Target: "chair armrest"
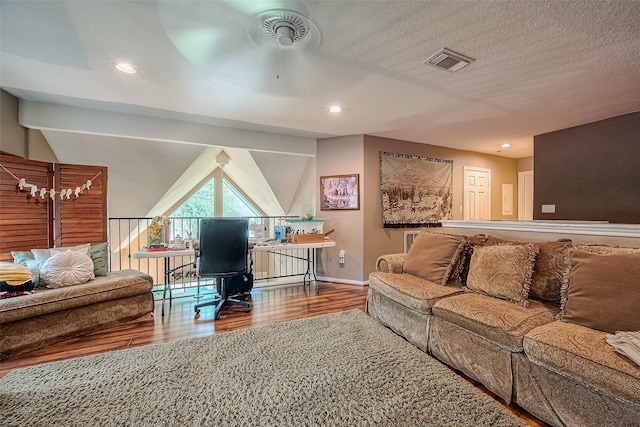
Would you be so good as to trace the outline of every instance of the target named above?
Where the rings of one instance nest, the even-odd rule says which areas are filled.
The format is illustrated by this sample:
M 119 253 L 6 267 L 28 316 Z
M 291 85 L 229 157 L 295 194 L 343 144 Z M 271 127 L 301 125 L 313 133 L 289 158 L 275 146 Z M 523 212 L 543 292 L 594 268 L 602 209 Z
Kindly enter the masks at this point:
M 403 273 L 403 267 L 406 257 L 407 253 L 398 253 L 396 254 L 389 254 L 383 255 L 379 257 L 376 263 L 376 271 L 380 272 L 397 273 Z

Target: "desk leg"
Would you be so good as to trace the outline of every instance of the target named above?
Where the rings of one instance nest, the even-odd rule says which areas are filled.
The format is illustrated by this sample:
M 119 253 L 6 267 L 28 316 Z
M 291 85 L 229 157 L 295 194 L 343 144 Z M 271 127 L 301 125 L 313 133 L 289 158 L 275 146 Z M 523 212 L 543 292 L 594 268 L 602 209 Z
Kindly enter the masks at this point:
M 316 294 L 319 294 L 319 290 L 315 268 L 315 262 L 316 252 L 315 248 L 311 249 L 312 248 L 307 248 L 307 253 L 306 257 L 307 263 L 307 269 L 303 278 L 303 284 L 306 289 L 306 283 L 307 275 L 309 278 L 309 288 L 311 291 L 311 286 L 312 276 L 316 289 Z M 310 253 L 313 249 L 313 255 Z

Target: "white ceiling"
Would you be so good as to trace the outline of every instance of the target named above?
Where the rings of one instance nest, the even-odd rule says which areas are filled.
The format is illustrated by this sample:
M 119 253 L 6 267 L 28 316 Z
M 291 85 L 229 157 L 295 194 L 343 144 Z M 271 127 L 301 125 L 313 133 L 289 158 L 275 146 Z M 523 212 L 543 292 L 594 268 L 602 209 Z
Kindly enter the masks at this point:
M 535 135 L 640 110 L 640 1 L 363 1 L 216 1 L 1 1 L 0 38 L 0 86 L 21 99 L 164 118 L 310 137 L 367 134 L 495 154 L 503 142 L 514 145 L 499 154 L 516 158 L 532 156 L 532 140 Z M 277 50 L 276 43 L 250 24 L 259 13 L 273 8 L 294 10 L 309 18 L 318 28 L 301 41 Z M 427 57 L 444 47 L 474 58 L 475 62 L 455 74 L 421 64 Z M 127 60 L 140 70 L 133 76 L 117 72 L 111 64 Z M 327 108 L 337 102 L 346 108 L 342 114 L 327 113 Z M 255 44 L 248 34 L 259 34 Z

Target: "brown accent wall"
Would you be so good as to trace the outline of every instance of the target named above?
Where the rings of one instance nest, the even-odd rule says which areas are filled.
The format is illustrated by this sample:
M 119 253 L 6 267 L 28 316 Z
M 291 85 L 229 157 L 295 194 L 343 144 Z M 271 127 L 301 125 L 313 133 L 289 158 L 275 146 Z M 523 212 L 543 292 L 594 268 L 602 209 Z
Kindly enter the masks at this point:
M 640 111 L 588 124 L 540 135 L 534 137 L 534 220 L 604 220 L 614 223 L 640 223 Z M 555 205 L 555 213 L 541 213 L 542 205 Z

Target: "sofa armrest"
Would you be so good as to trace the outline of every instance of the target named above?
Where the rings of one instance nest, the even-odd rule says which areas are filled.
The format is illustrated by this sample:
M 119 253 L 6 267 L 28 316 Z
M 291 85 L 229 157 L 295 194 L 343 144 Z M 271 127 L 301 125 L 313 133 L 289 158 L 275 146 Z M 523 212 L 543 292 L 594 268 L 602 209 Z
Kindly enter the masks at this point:
M 376 271 L 380 272 L 393 273 L 403 273 L 403 267 L 406 257 L 407 253 L 398 253 L 396 254 L 389 254 L 383 255 L 379 257 L 376 263 Z

